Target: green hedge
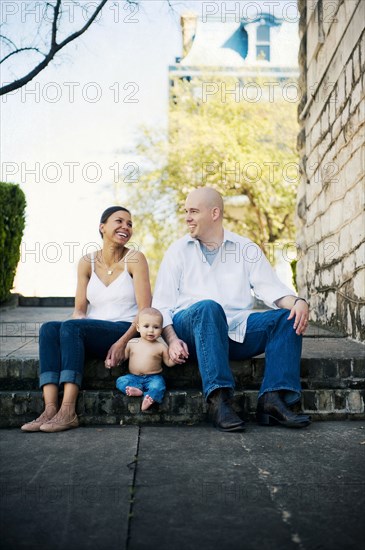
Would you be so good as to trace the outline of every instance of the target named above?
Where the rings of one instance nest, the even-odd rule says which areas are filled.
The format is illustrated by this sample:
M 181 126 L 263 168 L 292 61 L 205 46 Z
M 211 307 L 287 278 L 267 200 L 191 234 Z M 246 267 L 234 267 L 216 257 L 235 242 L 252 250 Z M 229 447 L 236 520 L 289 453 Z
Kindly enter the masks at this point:
M 13 287 L 13 283 L 17 266 L 20 258 L 20 246 L 25 224 L 25 214 L 26 200 L 23 192 L 18 185 L 8 183 L 0 182 L 0 253 L 1 257 L 0 266 L 0 303 L 9 297 L 10 291 Z
M 292 281 L 295 289 L 298 293 L 297 280 L 297 259 L 293 259 L 290 264 L 292 272 Z

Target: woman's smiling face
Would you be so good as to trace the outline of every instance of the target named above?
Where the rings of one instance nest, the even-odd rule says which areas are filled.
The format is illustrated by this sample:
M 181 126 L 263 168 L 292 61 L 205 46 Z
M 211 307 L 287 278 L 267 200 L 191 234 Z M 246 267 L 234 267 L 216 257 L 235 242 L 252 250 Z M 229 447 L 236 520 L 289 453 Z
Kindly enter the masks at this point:
M 133 233 L 132 221 L 131 216 L 128 212 L 122 210 L 111 214 L 105 223 L 100 224 L 100 230 L 103 234 L 103 238 L 106 237 L 114 242 L 124 245 L 129 241 Z

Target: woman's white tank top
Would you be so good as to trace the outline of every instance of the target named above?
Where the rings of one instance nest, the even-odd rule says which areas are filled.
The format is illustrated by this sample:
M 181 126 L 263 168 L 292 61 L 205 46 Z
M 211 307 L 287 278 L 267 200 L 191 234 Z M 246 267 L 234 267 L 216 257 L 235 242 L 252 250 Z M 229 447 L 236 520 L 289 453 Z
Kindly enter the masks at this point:
M 129 252 L 128 252 L 123 260 L 124 264 L 124 270 L 118 277 L 107 286 L 101 281 L 95 272 L 95 252 L 91 257 L 92 273 L 87 288 L 86 295 L 88 302 L 87 318 L 111 321 L 123 321 L 132 322 L 137 314 L 138 310 L 135 294 L 133 279 L 128 271 L 126 262 Z

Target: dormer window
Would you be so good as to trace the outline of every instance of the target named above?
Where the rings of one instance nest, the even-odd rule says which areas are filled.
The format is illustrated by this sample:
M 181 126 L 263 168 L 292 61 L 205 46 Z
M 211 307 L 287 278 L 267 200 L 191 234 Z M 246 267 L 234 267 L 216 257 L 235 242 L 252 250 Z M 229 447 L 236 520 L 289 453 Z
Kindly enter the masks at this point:
M 256 58 L 259 60 L 263 60 L 270 61 L 270 26 L 265 24 L 261 24 L 257 27 L 256 34 Z

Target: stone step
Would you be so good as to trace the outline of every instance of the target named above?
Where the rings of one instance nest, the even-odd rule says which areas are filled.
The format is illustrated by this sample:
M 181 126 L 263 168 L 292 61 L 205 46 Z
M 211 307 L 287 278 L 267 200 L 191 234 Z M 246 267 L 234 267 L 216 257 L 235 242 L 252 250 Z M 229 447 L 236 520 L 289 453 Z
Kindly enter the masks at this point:
M 201 393 L 201 381 L 198 366 L 191 361 L 186 365 L 163 369 L 168 388 L 164 400 L 158 412 L 140 413 L 140 398 L 127 398 L 114 389 L 116 378 L 126 372 L 126 364 L 110 371 L 104 368 L 103 361 L 90 360 L 86 362 L 82 389 L 78 402 L 81 424 L 150 423 L 193 423 L 206 420 L 207 408 Z M 362 344 L 351 341 L 330 329 L 311 325 L 303 341 L 303 352 L 301 364 L 302 398 L 302 407 L 316 419 L 364 418 L 365 368 L 365 348 Z M 3 312 L 0 327 L 0 427 L 17 426 L 36 417 L 43 409 L 42 395 L 38 388 L 38 333 L 42 322 L 54 319 L 63 320 L 70 317 L 71 311 L 67 304 L 60 303 L 58 308 L 34 307 L 21 307 Z M 257 396 L 264 372 L 264 355 L 246 361 L 230 362 L 236 383 L 235 408 L 245 416 L 253 415 L 256 408 Z
M 365 371 L 364 367 L 365 347 L 361 344 L 342 338 L 324 338 L 317 340 L 308 338 L 304 340 L 301 364 L 301 379 L 303 389 L 365 389 Z M 0 384 L 2 390 L 26 390 L 30 391 L 38 389 L 38 372 L 39 364 L 37 343 L 33 341 L 24 344 L 0 359 Z M 85 367 L 83 389 L 90 390 L 114 390 L 117 377 L 127 372 L 126 364 L 111 370 L 105 369 L 103 361 L 93 360 L 87 360 Z M 245 361 L 231 361 L 231 367 L 235 380 L 237 389 L 259 389 L 264 373 L 264 355 Z M 164 367 L 164 374 L 168 389 L 177 389 L 192 388 L 201 389 L 201 381 L 198 367 L 196 363 L 190 362 L 184 365 L 179 365 L 172 368 Z
M 153 410 L 142 413 L 140 409 L 141 399 L 128 397 L 116 391 L 97 391 L 81 390 L 78 401 L 77 411 L 81 425 L 109 425 L 118 424 L 129 425 L 152 424 L 158 423 L 165 424 L 193 424 L 208 420 L 207 405 L 200 391 L 193 389 L 184 390 L 168 390 L 165 395 L 163 403 Z M 321 390 L 304 390 L 302 396 L 302 406 L 304 411 L 312 415 L 313 420 L 365 419 L 364 404 L 365 391 L 352 389 L 334 390 Z M 25 422 L 30 421 L 37 417 L 43 410 L 42 392 L 38 391 L 30 392 L 19 391 L 13 392 L 1 391 L 0 396 L 0 428 L 21 426 Z M 253 390 L 246 391 L 236 391 L 233 400 L 233 408 L 244 418 L 254 420 L 258 392 Z
M 24 308 L 24 307 L 33 308 L 37 307 L 48 308 L 57 308 L 61 307 L 66 308 L 74 308 L 75 298 L 73 297 L 27 297 L 20 295 L 18 297 L 18 306 Z
M 13 309 L 5 312 L 0 309 L 3 318 L 6 316 L 6 320 L 0 320 L 0 338 L 2 343 L 7 344 L 7 348 L 12 348 L 19 342 L 23 344 L 30 342 L 32 338 L 38 338 L 39 330 L 43 323 L 54 319 L 54 309 L 50 308 L 35 307 L 29 308 L 21 308 L 21 318 L 19 318 L 19 309 Z M 344 334 L 327 327 L 323 327 L 312 324 L 310 324 L 303 340 L 312 339 L 330 338 L 341 339 L 345 338 Z M 57 320 L 61 321 L 70 319 L 70 312 L 69 308 L 59 307 L 57 310 Z

